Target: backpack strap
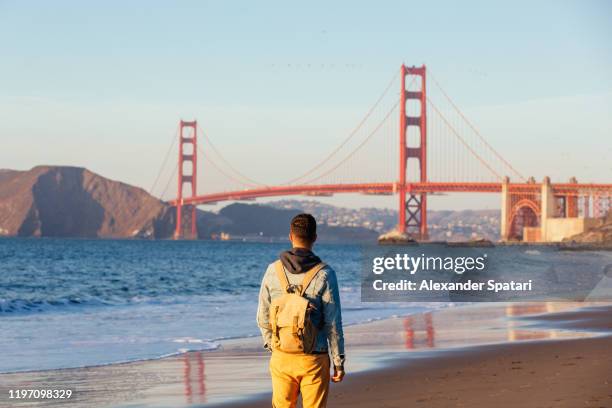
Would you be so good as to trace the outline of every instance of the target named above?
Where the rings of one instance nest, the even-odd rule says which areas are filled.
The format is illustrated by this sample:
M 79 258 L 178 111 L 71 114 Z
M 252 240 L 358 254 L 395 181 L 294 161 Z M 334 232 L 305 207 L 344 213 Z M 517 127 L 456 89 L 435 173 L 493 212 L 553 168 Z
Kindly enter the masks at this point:
M 303 296 L 308 286 L 320 270 L 324 268 L 327 265 L 321 261 L 320 263 L 316 265 L 307 272 L 306 273 L 303 279 L 301 286 L 301 291 L 300 295 Z
M 289 282 L 287 277 L 283 266 L 281 261 L 279 260 L 275 262 L 275 268 L 277 275 L 278 278 L 281 284 L 282 289 L 284 293 L 288 293 Z

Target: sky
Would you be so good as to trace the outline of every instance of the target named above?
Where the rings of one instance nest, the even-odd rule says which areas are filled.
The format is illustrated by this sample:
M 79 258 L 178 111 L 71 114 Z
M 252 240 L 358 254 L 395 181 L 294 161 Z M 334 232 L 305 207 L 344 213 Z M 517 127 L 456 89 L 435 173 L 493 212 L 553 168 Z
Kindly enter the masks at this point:
M 363 116 L 401 64 L 425 64 L 488 141 L 517 169 L 540 180 L 547 175 L 554 181 L 565 181 L 573 175 L 583 182 L 612 182 L 612 3 L 605 1 L 420 2 L 406 1 L 271 2 L 141 1 L 0 1 L 0 168 L 27 169 L 40 164 L 84 166 L 106 177 L 151 189 L 176 130 L 178 119 L 196 119 L 228 161 L 251 178 L 273 184 L 304 172 L 338 145 Z M 499 197 L 452 196 L 431 199 L 431 209 L 499 208 Z M 326 200 L 337 205 L 395 207 L 396 198 L 345 196 Z M 153 193 L 160 195 L 172 171 L 173 155 Z M 175 188 L 171 182 L 165 198 L 170 198 Z

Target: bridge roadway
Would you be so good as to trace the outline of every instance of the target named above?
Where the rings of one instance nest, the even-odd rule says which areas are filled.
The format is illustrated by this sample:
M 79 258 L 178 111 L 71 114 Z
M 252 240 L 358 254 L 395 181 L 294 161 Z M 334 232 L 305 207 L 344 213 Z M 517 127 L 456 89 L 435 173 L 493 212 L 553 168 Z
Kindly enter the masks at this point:
M 321 196 L 329 196 L 340 193 L 357 193 L 369 195 L 391 195 L 397 193 L 399 188 L 398 183 L 356 183 L 352 184 L 337 184 L 269 186 L 225 192 L 214 193 L 183 198 L 181 205 L 194 205 L 211 204 L 226 201 L 252 200 L 257 198 L 298 195 Z M 406 193 L 411 194 L 419 194 L 424 193 L 428 194 L 461 192 L 468 193 L 501 193 L 503 183 L 476 182 L 458 183 L 442 182 L 406 183 Z M 612 195 L 612 184 L 590 184 L 568 183 L 566 184 L 552 184 L 553 192 L 562 195 L 596 194 Z M 536 183 L 510 183 L 507 188 L 513 192 L 534 193 L 540 190 L 542 184 Z M 175 206 L 180 203 L 176 199 L 168 202 Z

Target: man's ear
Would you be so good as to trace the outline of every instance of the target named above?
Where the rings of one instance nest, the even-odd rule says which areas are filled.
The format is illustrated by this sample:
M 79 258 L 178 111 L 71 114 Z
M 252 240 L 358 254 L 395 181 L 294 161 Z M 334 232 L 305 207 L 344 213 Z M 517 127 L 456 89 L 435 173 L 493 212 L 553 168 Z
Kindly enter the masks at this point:
M 314 244 L 316 242 L 317 238 L 317 234 L 315 233 L 312 243 Z
M 290 242 L 293 244 L 293 237 L 291 233 L 291 231 L 288 236 Z

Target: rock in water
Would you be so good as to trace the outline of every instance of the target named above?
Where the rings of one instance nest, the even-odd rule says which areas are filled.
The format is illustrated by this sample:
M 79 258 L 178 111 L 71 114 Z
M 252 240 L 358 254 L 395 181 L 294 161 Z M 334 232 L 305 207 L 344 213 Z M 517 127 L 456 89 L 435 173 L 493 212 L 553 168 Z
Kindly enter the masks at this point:
M 401 233 L 396 230 L 389 231 L 391 232 L 380 235 L 378 239 L 378 244 L 396 244 L 407 245 L 405 244 L 414 245 L 418 245 L 417 241 L 405 233 Z

